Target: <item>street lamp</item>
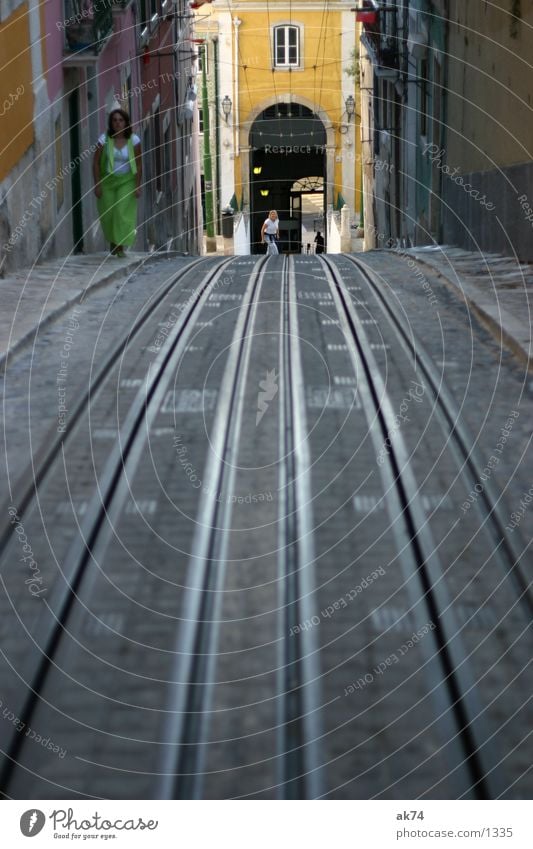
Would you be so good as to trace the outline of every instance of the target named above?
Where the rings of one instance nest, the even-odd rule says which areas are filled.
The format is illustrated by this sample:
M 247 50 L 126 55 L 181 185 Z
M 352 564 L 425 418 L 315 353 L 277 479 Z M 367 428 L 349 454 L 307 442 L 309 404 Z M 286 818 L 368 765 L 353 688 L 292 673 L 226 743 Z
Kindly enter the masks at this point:
M 353 96 L 349 95 L 345 101 L 345 107 L 347 116 L 349 122 L 351 118 L 355 113 L 355 100 Z
M 260 189 L 260 195 L 263 197 L 268 197 L 269 193 L 269 189 L 267 188 L 264 188 Z
M 253 169 L 254 176 L 255 175 L 260 175 L 262 171 L 262 166 L 255 166 Z
M 228 95 L 225 95 L 223 99 L 221 104 L 223 113 L 225 117 L 226 123 L 228 123 L 229 116 L 231 112 L 232 106 L 232 102 Z

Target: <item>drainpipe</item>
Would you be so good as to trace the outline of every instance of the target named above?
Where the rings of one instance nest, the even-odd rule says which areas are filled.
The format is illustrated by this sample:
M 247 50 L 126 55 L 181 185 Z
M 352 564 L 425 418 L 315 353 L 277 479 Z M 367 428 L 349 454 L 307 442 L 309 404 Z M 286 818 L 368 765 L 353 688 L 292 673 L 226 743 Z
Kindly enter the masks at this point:
M 239 141 L 239 60 L 239 40 L 238 29 L 242 21 L 238 18 L 233 18 L 234 30 L 234 90 L 234 104 L 233 108 L 234 122 L 234 145 L 235 157 L 240 156 Z
M 360 191 L 361 195 L 360 202 L 360 213 L 359 228 L 364 230 L 364 180 L 363 169 L 363 157 L 361 154 L 360 171 Z
M 216 240 L 214 228 L 213 211 L 212 166 L 210 144 L 209 111 L 206 72 L 206 64 L 207 44 L 201 46 L 202 56 L 202 100 L 204 143 L 203 159 L 204 163 L 205 202 L 206 216 L 206 249 L 207 253 L 211 253 L 216 252 Z
M 220 122 L 219 99 L 219 52 L 218 37 L 213 37 L 212 41 L 214 50 L 214 63 L 215 109 L 215 137 L 216 173 L 216 197 L 217 201 L 216 220 L 216 232 L 220 233 L 220 220 L 221 190 L 220 173 L 221 169 L 220 136 Z
M 445 0 L 444 9 L 445 9 L 444 62 L 444 70 L 442 83 L 443 87 L 443 96 L 441 120 L 442 121 L 440 138 L 441 148 L 447 150 L 447 131 L 448 109 L 449 105 L 448 98 L 449 70 L 449 63 L 450 21 L 450 4 L 449 0 Z M 443 193 L 444 185 L 441 176 L 441 200 L 439 220 L 439 225 L 437 237 L 440 244 L 444 243 L 445 233 L 445 216 L 448 217 L 448 212 L 444 200 Z

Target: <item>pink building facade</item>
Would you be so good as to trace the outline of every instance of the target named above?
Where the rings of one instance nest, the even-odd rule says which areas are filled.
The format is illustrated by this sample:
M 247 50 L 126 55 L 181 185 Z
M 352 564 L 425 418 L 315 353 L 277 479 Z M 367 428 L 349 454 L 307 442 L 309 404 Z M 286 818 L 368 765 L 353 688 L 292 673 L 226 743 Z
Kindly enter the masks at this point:
M 144 16 L 139 19 L 139 42 L 142 48 L 141 81 L 142 142 L 145 153 L 146 189 L 144 193 L 145 209 L 150 211 L 145 220 L 146 238 L 150 246 L 165 247 L 187 253 L 198 253 L 201 237 L 201 210 L 198 181 L 198 132 L 192 131 L 197 119 L 195 78 L 196 68 L 196 52 L 192 38 L 193 14 L 186 0 L 144 0 Z
M 199 252 L 200 205 L 191 150 L 194 145 L 192 119 L 184 117 L 183 105 L 193 90 L 190 32 L 192 13 L 186 0 L 42 0 L 32 18 L 31 58 L 32 62 L 34 142 L 0 187 L 6 211 L 7 233 L 14 230 L 18 221 L 27 221 L 5 257 L 4 271 L 50 257 L 106 250 L 96 211 L 92 171 L 92 162 L 98 137 L 106 128 L 109 111 L 118 105 L 128 110 L 143 146 L 143 171 L 145 179 L 139 210 L 136 250 L 173 249 L 191 253 Z M 25 205 L 37 198 L 38 216 L 25 214 Z

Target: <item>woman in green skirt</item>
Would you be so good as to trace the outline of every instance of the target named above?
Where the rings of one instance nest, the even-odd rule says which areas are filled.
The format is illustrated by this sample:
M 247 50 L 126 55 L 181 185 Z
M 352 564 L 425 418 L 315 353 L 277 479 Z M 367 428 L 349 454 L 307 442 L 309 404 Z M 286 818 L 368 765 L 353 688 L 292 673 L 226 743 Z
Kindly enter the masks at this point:
M 107 132 L 99 137 L 97 150 L 93 162 L 93 170 L 98 211 L 105 238 L 110 244 L 112 254 L 121 257 L 125 257 L 124 248 L 133 244 L 136 237 L 137 201 L 141 192 L 141 181 L 142 171 L 140 138 L 132 130 L 128 113 L 118 108 L 110 112 Z

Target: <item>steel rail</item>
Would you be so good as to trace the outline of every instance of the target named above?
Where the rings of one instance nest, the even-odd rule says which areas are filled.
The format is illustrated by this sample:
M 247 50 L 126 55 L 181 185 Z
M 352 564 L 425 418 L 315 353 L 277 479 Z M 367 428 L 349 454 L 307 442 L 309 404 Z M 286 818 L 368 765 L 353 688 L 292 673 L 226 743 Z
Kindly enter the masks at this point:
M 83 389 L 69 412 L 69 423 L 65 434 L 58 434 L 56 423 L 52 425 L 43 439 L 41 447 L 12 487 L 12 496 L 0 508 L 0 516 L 8 516 L 8 507 L 14 504 L 17 508 L 17 513 L 22 517 L 49 471 L 60 454 L 62 445 L 68 440 L 87 406 L 89 399 L 95 397 L 105 380 L 110 370 L 123 355 L 127 348 L 162 302 L 177 284 L 192 271 L 197 270 L 198 266 L 207 262 L 205 258 L 192 261 L 182 270 L 154 296 L 150 303 L 141 311 L 128 331 L 105 357 L 87 388 Z M 0 532 L 0 558 L 12 535 L 12 523 L 6 523 Z
M 253 269 L 239 312 L 222 380 L 210 441 L 210 446 L 197 516 L 197 529 L 194 537 L 185 585 L 187 589 L 183 604 L 186 617 L 175 635 L 173 683 L 165 711 L 167 716 L 162 735 L 161 771 L 154 787 L 155 799 L 202 799 L 203 779 L 210 706 L 213 697 L 218 629 L 215 623 L 220 617 L 220 608 L 225 575 L 225 561 L 231 524 L 232 504 L 229 498 L 217 499 L 216 494 L 227 495 L 232 491 L 242 423 L 246 381 L 249 370 L 255 322 L 267 260 L 262 257 Z
M 389 461 L 380 466 L 393 531 L 398 537 L 398 550 L 401 554 L 400 561 L 415 620 L 431 618 L 436 627 L 420 645 L 429 662 L 426 666 L 445 740 L 452 746 L 454 779 L 457 783 L 458 797 L 497 798 L 504 788 L 498 765 L 499 759 L 485 722 L 464 646 L 460 634 L 460 630 L 443 577 L 444 571 L 429 528 L 414 475 L 409 463 L 409 455 L 401 432 L 394 427 L 395 417 L 378 367 L 360 318 L 337 268 L 329 258 L 320 257 L 334 301 L 358 382 L 358 390 L 377 454 L 384 439 L 390 440 Z
M 436 409 L 446 434 L 452 437 L 451 447 L 456 456 L 462 475 L 466 478 L 466 468 L 474 480 L 479 480 L 484 465 L 479 449 L 474 443 L 468 427 L 459 413 L 456 402 L 425 348 L 417 338 L 416 343 L 417 352 L 416 366 L 424 375 L 436 401 Z M 491 534 L 496 546 L 495 553 L 502 570 L 508 574 L 516 584 L 515 589 L 529 619 L 533 618 L 533 601 L 532 582 L 523 568 L 521 560 L 528 547 L 519 530 L 511 537 L 505 533 L 506 518 L 494 483 L 489 476 L 477 502 L 483 505 L 486 515 L 491 521 L 483 526 L 487 533 Z M 385 298 L 379 280 L 371 270 L 361 262 L 350 256 L 346 256 L 366 281 L 380 308 L 409 358 L 414 361 L 415 357 L 407 329 Z
M 317 799 L 324 793 L 322 746 L 319 651 L 313 629 L 302 629 L 299 634 L 290 636 L 291 624 L 310 621 L 313 614 L 315 556 L 313 540 L 311 465 L 306 420 L 306 412 L 297 314 L 298 306 L 293 258 L 285 259 L 282 275 L 279 358 L 280 362 L 280 457 L 286 458 L 280 469 L 280 493 L 278 554 L 278 570 L 280 585 L 280 655 L 278 682 L 279 701 L 278 716 L 280 764 L 279 789 L 283 799 Z
M 292 270 L 284 258 L 282 276 L 280 354 L 281 411 L 280 415 L 281 455 L 289 458 L 287 470 L 282 465 L 280 490 L 287 496 L 280 501 L 279 576 L 281 591 L 280 607 L 281 653 L 278 680 L 278 791 L 281 798 L 317 798 L 322 790 L 318 742 L 320 737 L 317 651 L 312 637 L 289 638 L 289 624 L 293 616 L 309 618 L 312 593 L 313 552 L 309 511 L 310 492 L 303 397 L 295 389 L 301 382 L 296 316 L 297 304 Z M 187 583 L 188 591 L 184 605 L 188 618 L 177 635 L 175 686 L 167 710 L 169 718 L 164 736 L 167 743 L 161 779 L 156 791 L 157 798 L 198 799 L 202 797 L 202 773 L 205 762 L 209 710 L 212 702 L 217 636 L 216 622 L 224 576 L 224 561 L 231 516 L 230 499 L 221 498 L 222 505 L 211 497 L 205 497 L 198 512 L 198 529 L 194 543 Z M 242 306 L 221 388 L 221 399 L 213 426 L 212 449 L 206 472 L 206 493 L 230 493 L 235 476 L 230 460 L 235 457 L 241 428 L 246 381 L 251 356 L 253 331 L 265 266 L 263 264 Z
M 143 452 L 151 422 L 155 419 L 177 365 L 184 351 L 196 320 L 218 279 L 223 275 L 232 258 L 209 272 L 202 284 L 197 298 L 191 301 L 182 313 L 150 366 L 143 385 L 139 389 L 117 436 L 117 440 L 106 461 L 85 515 L 79 533 L 72 542 L 65 558 L 61 581 L 56 581 L 47 600 L 43 597 L 44 609 L 31 636 L 36 648 L 17 672 L 21 684 L 18 695 L 14 700 L 17 716 L 28 726 L 59 644 L 63 630 L 91 561 L 97 564 L 113 534 L 113 526 L 121 511 L 129 493 L 127 481 L 132 479 Z M 0 750 L 4 752 L 4 762 L 0 771 L 0 788 L 5 792 L 17 762 L 17 757 L 24 740 L 24 735 L 6 732 L 0 726 Z M 119 356 L 123 341 L 112 353 Z M 100 383 L 105 378 L 99 371 Z

